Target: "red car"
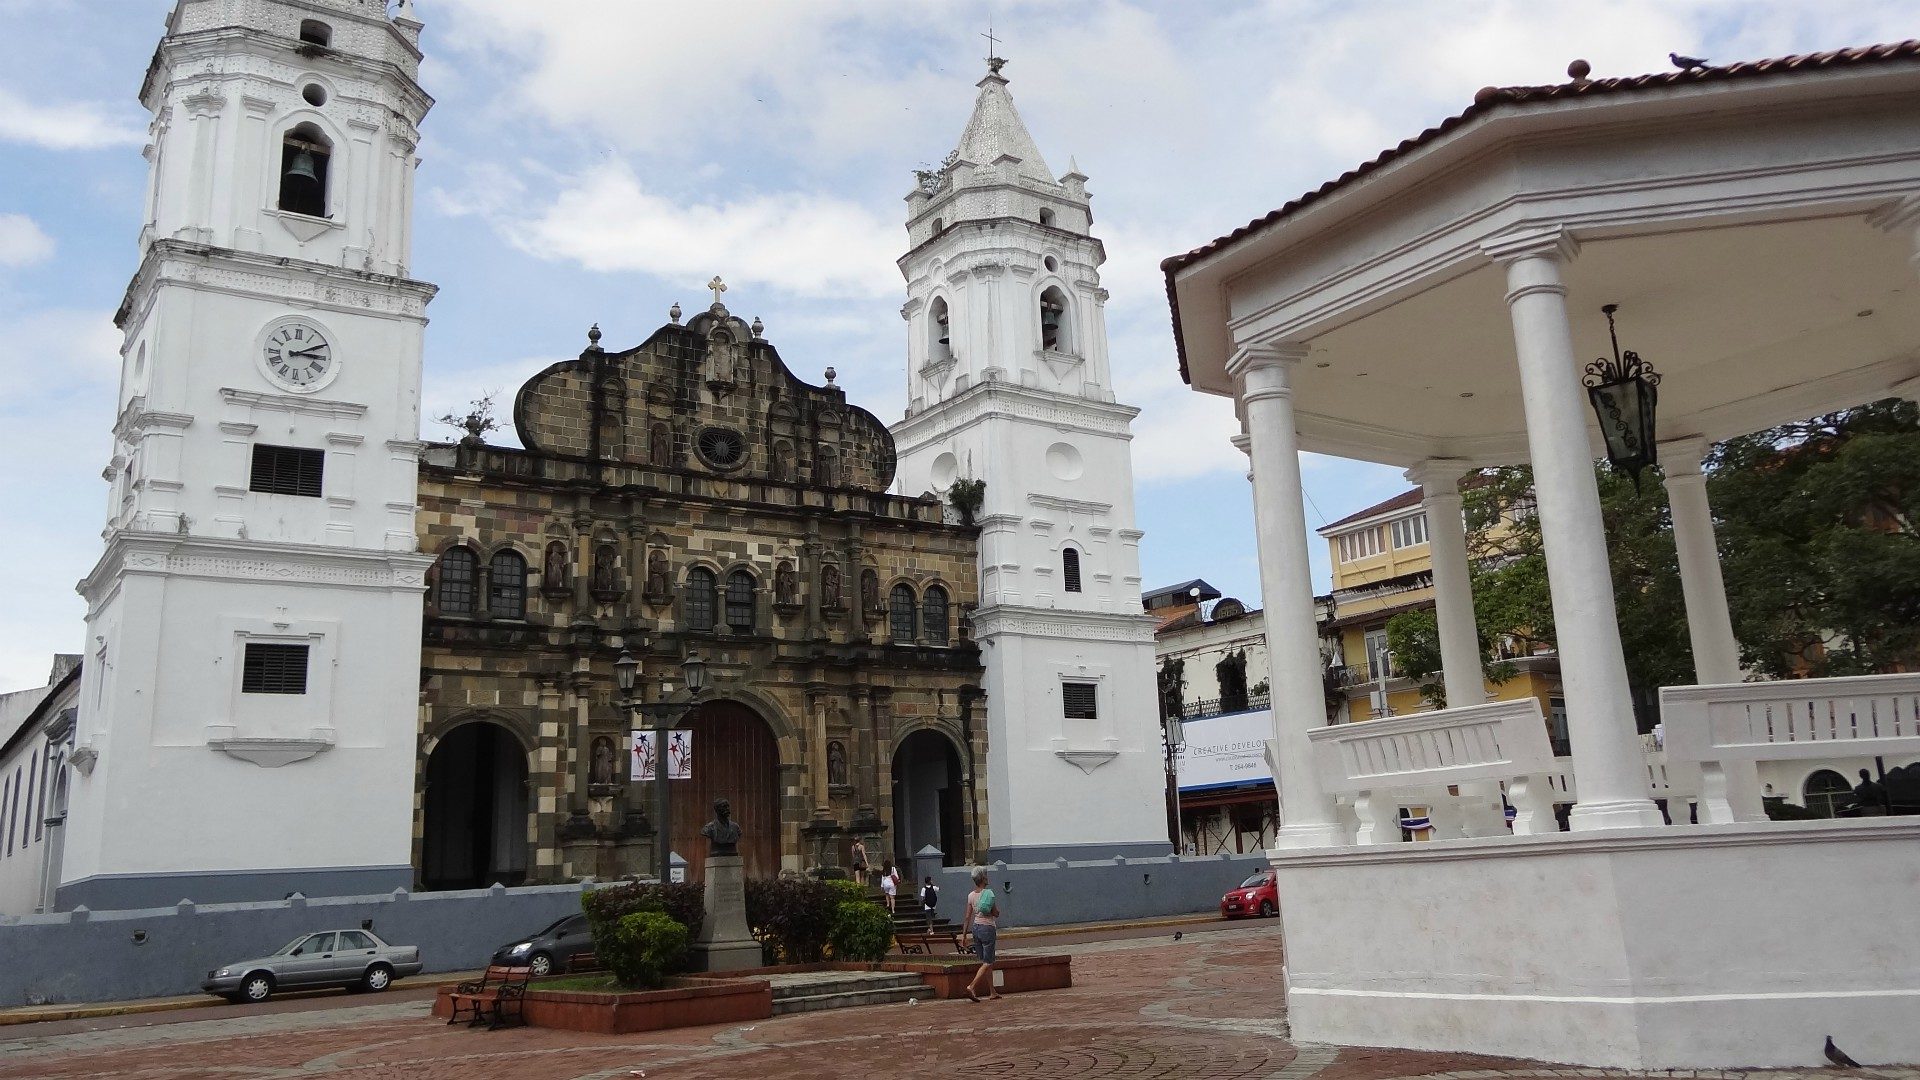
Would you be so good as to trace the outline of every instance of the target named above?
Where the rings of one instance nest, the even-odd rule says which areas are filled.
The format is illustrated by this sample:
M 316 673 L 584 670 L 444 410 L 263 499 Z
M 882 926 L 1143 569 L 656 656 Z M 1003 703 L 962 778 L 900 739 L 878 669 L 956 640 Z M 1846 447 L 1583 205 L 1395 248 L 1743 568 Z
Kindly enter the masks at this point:
M 1239 886 L 1227 892 L 1221 900 L 1221 913 L 1224 919 L 1257 915 L 1261 917 L 1272 917 L 1278 913 L 1278 900 L 1275 876 L 1271 870 L 1265 870 L 1253 875 Z

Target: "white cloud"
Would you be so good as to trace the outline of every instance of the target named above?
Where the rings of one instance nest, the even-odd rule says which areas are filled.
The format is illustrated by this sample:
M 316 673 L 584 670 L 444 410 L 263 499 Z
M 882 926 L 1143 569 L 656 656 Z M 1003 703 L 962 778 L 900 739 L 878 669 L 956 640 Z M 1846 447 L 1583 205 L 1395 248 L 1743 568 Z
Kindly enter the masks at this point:
M 143 130 L 112 115 L 105 107 L 90 103 L 51 103 L 34 101 L 0 87 L 0 141 L 13 141 L 55 150 L 87 150 L 141 144 L 144 139 Z
M 108 312 L 72 309 L 47 309 L 22 312 L 0 312 L 0 407 L 39 398 L 62 396 L 91 388 L 110 387 L 117 383 L 122 336 Z M 104 431 L 113 423 L 110 414 L 99 419 L 99 430 Z
M 25 267 L 51 258 L 55 249 L 55 243 L 32 218 L 24 214 L 0 214 L 0 267 Z
M 741 196 L 732 200 L 684 205 L 646 190 L 629 166 L 615 161 L 586 170 L 531 219 L 505 223 L 505 232 L 516 247 L 542 258 L 572 260 L 594 271 L 638 271 L 668 277 L 700 276 L 722 267 L 732 284 L 760 283 L 801 296 L 886 295 L 900 291 L 900 279 L 893 262 L 903 245 L 903 229 L 858 204 L 820 193 L 799 191 Z

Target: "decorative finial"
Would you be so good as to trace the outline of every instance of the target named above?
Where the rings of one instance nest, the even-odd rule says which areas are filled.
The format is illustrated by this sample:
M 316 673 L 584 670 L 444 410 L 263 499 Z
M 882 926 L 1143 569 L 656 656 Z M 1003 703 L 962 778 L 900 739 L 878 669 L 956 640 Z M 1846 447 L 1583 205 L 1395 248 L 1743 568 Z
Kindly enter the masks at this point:
M 721 306 L 721 294 L 727 291 L 728 287 L 717 274 L 707 285 L 706 287 L 713 292 L 713 304 L 716 308 Z
M 1587 81 L 1591 71 L 1591 65 L 1584 59 L 1574 59 L 1567 68 L 1567 74 L 1571 80 L 1577 83 Z
M 671 307 L 669 311 L 670 320 L 673 325 L 679 325 L 683 314 L 681 306 L 677 301 Z
M 758 340 L 762 338 L 764 330 L 764 324 L 757 315 L 749 326 L 754 339 Z
M 412 0 L 399 0 L 398 6 L 393 18 L 397 21 L 404 20 L 418 22 L 413 6 Z
M 826 386 L 831 387 L 835 386 L 835 380 L 837 376 L 837 370 L 832 367 L 827 367 L 825 371 Z
M 603 335 L 596 321 L 590 328 L 587 335 L 590 343 L 590 348 L 598 348 Z

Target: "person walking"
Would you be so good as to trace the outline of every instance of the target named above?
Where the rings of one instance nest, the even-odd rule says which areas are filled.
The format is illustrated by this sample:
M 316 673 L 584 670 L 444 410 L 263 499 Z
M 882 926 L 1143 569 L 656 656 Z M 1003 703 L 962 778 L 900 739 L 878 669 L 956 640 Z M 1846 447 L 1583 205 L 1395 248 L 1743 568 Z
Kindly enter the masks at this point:
M 974 889 L 968 896 L 963 931 L 971 936 L 980 965 L 965 989 L 969 1002 L 979 1002 L 981 985 L 984 979 L 984 988 L 995 1001 L 1003 996 L 994 988 L 992 972 L 996 955 L 997 935 L 997 920 L 1000 914 L 995 893 L 989 886 L 985 869 L 976 869 L 972 877 Z
M 920 895 L 927 924 L 930 930 L 936 916 L 939 891 L 931 876 L 926 876 Z
M 880 882 L 889 914 L 895 913 L 897 896 L 900 883 L 900 877 L 892 861 L 888 860 L 883 863 Z
M 863 840 L 856 838 L 851 847 L 851 866 L 855 882 L 864 886 L 866 882 L 867 860 L 867 853 Z

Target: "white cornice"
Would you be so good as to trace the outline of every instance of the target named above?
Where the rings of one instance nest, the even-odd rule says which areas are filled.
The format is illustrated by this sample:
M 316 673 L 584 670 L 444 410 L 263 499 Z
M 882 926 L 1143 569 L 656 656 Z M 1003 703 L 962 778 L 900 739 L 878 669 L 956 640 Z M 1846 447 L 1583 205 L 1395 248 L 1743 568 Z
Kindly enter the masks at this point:
M 922 443 L 946 438 L 986 420 L 1003 420 L 1101 436 L 1131 439 L 1130 421 L 1140 413 L 1138 408 L 1045 391 L 1004 382 L 980 382 L 889 427 L 902 453 Z
M 1132 614 L 1029 607 L 1005 604 L 996 604 L 978 609 L 973 616 L 974 637 L 982 641 L 1001 635 L 1026 636 L 1151 643 L 1160 620 L 1144 613 Z
M 220 391 L 222 397 L 229 405 L 241 405 L 252 409 L 304 414 L 333 419 L 357 420 L 365 415 L 368 406 L 356 403 L 322 399 L 314 399 L 291 395 L 242 390 L 223 386 Z
M 1030 492 L 1026 498 L 1030 505 L 1041 508 L 1097 515 L 1103 515 L 1112 510 L 1112 504 L 1108 503 L 1074 499 Z
M 317 585 L 417 592 L 424 588 L 425 573 L 435 560 L 432 556 L 375 549 L 265 542 L 230 538 L 121 531 L 110 534 L 105 552 L 88 576 L 79 583 L 78 590 L 94 606 L 126 575 L 139 574 L 273 583 L 291 586 Z
M 158 289 L 164 284 L 282 302 L 297 301 L 322 310 L 368 316 L 406 319 L 424 324 L 426 307 L 438 290 L 433 284 L 383 274 L 170 239 L 157 239 L 149 245 L 114 318 L 121 329 L 144 317 Z

